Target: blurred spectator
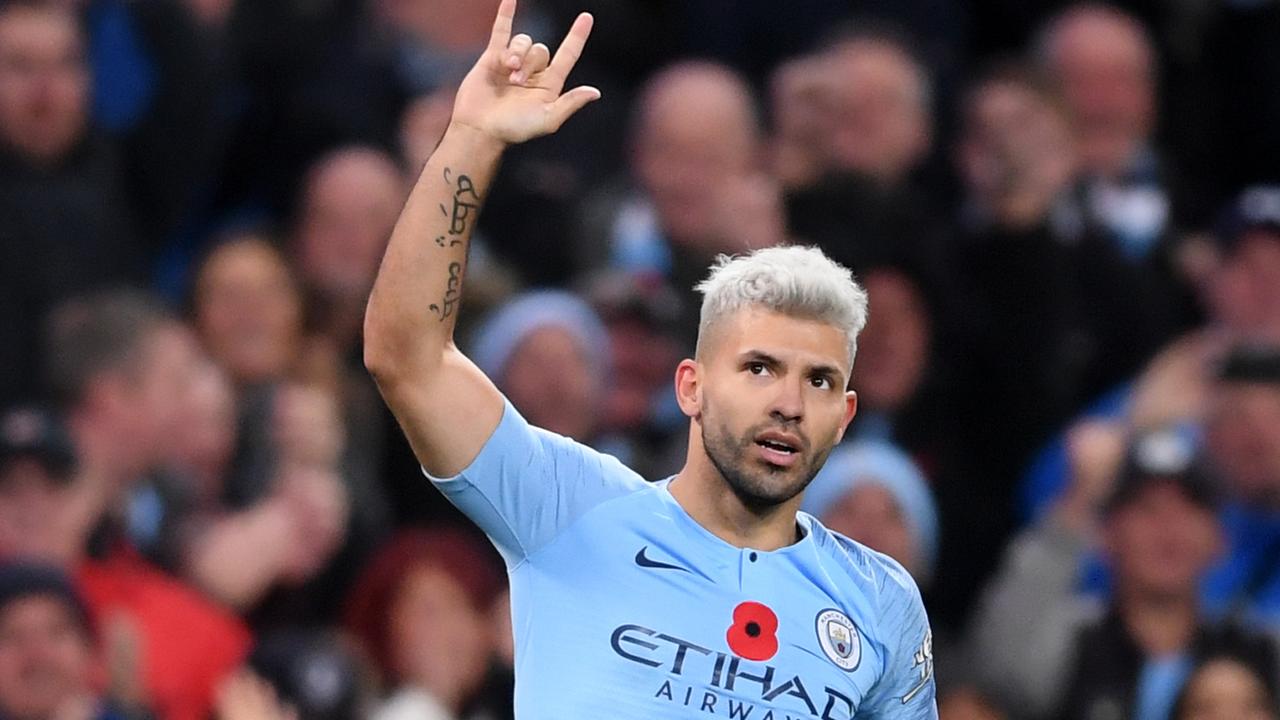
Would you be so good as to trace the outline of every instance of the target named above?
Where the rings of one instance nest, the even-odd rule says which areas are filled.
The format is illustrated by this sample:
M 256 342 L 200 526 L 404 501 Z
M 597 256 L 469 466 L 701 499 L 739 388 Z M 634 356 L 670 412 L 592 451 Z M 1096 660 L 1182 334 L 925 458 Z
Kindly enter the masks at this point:
M 224 604 L 241 611 L 253 609 L 276 584 L 291 585 L 302 583 L 318 572 L 339 548 L 343 538 L 345 503 L 340 480 L 331 470 L 332 460 L 324 460 L 316 467 L 295 452 L 283 460 L 268 485 L 267 495 L 249 504 L 232 504 L 227 497 L 237 439 L 236 403 L 230 383 L 217 367 L 206 361 L 195 371 L 184 398 L 184 409 L 170 461 L 172 480 L 158 487 L 166 515 L 150 558 L 167 569 L 180 574 Z
M 151 717 L 145 707 L 121 707 L 98 692 L 94 683 L 95 658 L 92 623 L 88 608 L 68 577 L 51 565 L 0 563 L 0 714 L 7 718 L 37 720 L 119 720 Z
M 1074 220 L 1063 202 L 1075 175 L 1076 154 L 1060 109 L 1032 74 L 1016 67 L 998 68 L 977 83 L 966 99 L 964 126 L 957 156 L 967 189 L 967 233 L 961 253 L 963 276 L 975 293 L 975 322 L 991 335 L 983 342 L 990 361 L 1032 385 L 1017 390 L 1038 404 L 1044 420 L 1030 426 L 1040 432 L 1062 420 L 1084 402 L 1134 374 L 1172 330 L 1149 277 L 1126 262 L 1118 251 Z
M 780 178 L 787 184 L 787 225 L 792 234 L 817 244 L 834 259 L 858 272 L 874 262 L 906 262 L 932 268 L 946 265 L 937 198 L 930 197 L 920 171 L 933 146 L 933 93 L 929 72 L 903 35 L 888 27 L 870 23 L 848 27 L 814 54 L 794 60 L 780 69 L 773 80 L 774 156 Z
M 131 538 L 145 536 L 162 521 L 164 508 L 151 503 L 145 479 L 168 459 L 196 357 L 191 333 L 161 307 L 138 293 L 115 292 L 72 301 L 54 313 L 47 366 L 56 398 L 63 407 L 78 456 L 78 472 L 68 497 L 60 503 L 76 536 L 77 555 L 68 560 L 89 603 L 99 617 L 124 616 L 131 623 L 141 655 L 143 683 L 155 713 L 166 718 L 202 718 L 212 706 L 215 686 L 247 652 L 248 634 L 238 621 L 141 559 Z M 55 557 L 63 545 L 40 552 L 40 557 Z M 32 503 L 39 496 L 29 492 L 23 499 Z M 57 495 L 56 486 L 44 492 Z
M 14 409 L 0 415 L 0 560 L 26 558 L 66 565 L 79 556 L 84 538 L 84 530 L 67 511 L 73 491 L 69 489 L 76 475 L 76 455 L 70 439 L 61 425 L 52 415 L 38 409 Z
M 365 303 L 390 233 L 407 193 L 402 172 L 390 156 L 371 147 L 347 146 L 333 151 L 318 160 L 308 173 L 297 213 L 291 247 L 300 279 L 309 297 L 315 330 L 336 344 L 338 353 L 350 351 L 358 341 Z
M 1230 354 L 1222 366 L 1210 402 L 1205 428 L 1207 449 L 1226 482 L 1230 500 L 1223 513 L 1229 552 L 1206 583 L 1207 601 L 1222 613 L 1280 628 L 1280 349 L 1272 348 L 1242 348 Z
M 927 480 L 907 455 L 889 443 L 872 440 L 851 442 L 836 449 L 807 489 L 802 509 L 817 517 L 829 528 L 893 558 L 904 566 L 922 588 L 927 591 L 938 553 L 939 517 Z
M 504 583 L 493 551 L 463 531 L 441 528 L 402 532 L 378 553 L 354 588 L 347 607 L 346 625 L 360 640 L 379 669 L 387 696 L 383 706 L 372 716 L 381 720 L 424 717 L 433 720 L 480 717 L 477 713 L 489 703 L 496 703 L 496 717 L 510 717 L 510 696 L 480 695 L 492 657 L 495 632 L 487 623 L 486 613 Z
M 1187 438 L 1167 430 L 1136 437 L 1111 488 L 1101 490 L 1105 511 L 1097 536 L 1116 576 L 1113 599 L 1102 617 L 1094 617 L 1072 597 L 1082 549 L 1094 539 L 1089 518 L 1066 507 L 1014 541 L 1001 575 L 993 582 L 975 624 L 974 660 L 981 686 L 1005 707 L 1030 717 L 1091 718 L 1102 712 L 1142 719 L 1168 717 L 1178 692 L 1197 660 L 1222 652 L 1237 654 L 1264 676 L 1273 677 L 1277 671 L 1276 650 L 1269 639 L 1247 633 L 1231 623 L 1212 623 L 1201 609 L 1198 587 L 1223 547 L 1222 528 L 1216 517 L 1218 492 L 1203 462 Z
M 825 83 L 824 98 L 829 113 L 826 143 L 828 171 L 863 175 L 883 187 L 901 186 L 924 160 L 932 144 L 932 90 L 928 69 L 914 57 L 905 41 L 888 32 L 853 31 L 846 37 L 839 37 L 824 50 L 821 80 Z
M 953 363 L 956 404 L 965 410 L 953 429 L 960 493 L 940 487 L 947 538 L 939 585 L 957 590 L 944 604 L 964 610 L 973 596 L 975 578 L 983 578 L 993 568 L 1007 537 L 1015 527 L 1013 492 L 1035 450 L 1088 401 L 1137 372 L 1165 337 L 1159 304 L 1145 293 L 1142 273 L 1128 264 L 1114 247 L 1072 220 L 1063 206 L 1074 176 L 1075 152 L 1061 108 L 1031 71 L 1016 65 L 1002 65 L 980 76 L 962 100 L 963 115 L 956 157 L 965 192 L 954 270 L 957 288 L 943 297 L 961 298 L 958 341 L 947 355 Z M 960 507 L 976 496 L 988 510 L 980 516 Z
M 630 272 L 662 276 L 680 293 L 682 308 L 679 329 L 682 343 L 692 347 L 700 303 L 692 288 L 717 254 L 738 252 L 783 242 L 787 235 L 778 184 L 764 172 L 761 130 L 749 85 L 729 68 L 703 61 L 684 61 L 662 70 L 647 82 L 638 100 L 631 133 L 631 170 L 638 192 L 608 191 L 587 204 L 587 227 L 579 245 L 589 267 L 607 265 Z
M 37 399 L 41 321 L 55 304 L 76 294 L 108 284 L 143 280 L 147 256 L 134 234 L 129 199 L 120 177 L 120 162 L 108 143 L 91 130 L 89 116 L 91 82 L 84 31 L 72 7 L 50 0 L 28 0 L 0 5 L 0 228 L 0 313 L 9 318 L 27 318 L 27 322 L 6 321 L 0 331 L 0 405 Z
M 585 302 L 575 295 L 561 291 L 534 291 L 517 296 L 494 312 L 477 330 L 470 343 L 472 358 L 506 395 L 515 407 L 536 425 L 619 456 L 627 455 L 625 448 L 612 446 L 610 438 L 604 436 L 606 389 L 612 378 L 609 336 L 601 320 Z
M 299 355 L 303 331 L 303 301 L 299 284 L 284 256 L 268 238 L 252 233 L 230 236 L 219 243 L 200 264 L 194 280 L 192 306 L 193 321 L 203 343 L 216 362 L 228 372 L 239 387 L 277 380 L 293 369 Z
M 364 496 L 355 498 L 356 524 L 372 526 L 386 523 L 388 511 L 379 486 L 388 415 L 359 357 L 364 308 L 386 243 L 407 192 L 404 176 L 392 157 L 371 147 L 351 146 L 338 149 L 319 159 L 310 170 L 296 214 L 290 249 L 307 301 L 308 326 L 297 373 L 302 382 L 328 389 L 339 399 L 346 438 L 341 467 L 351 490 Z
M 1205 192 L 1192 187 L 1155 141 L 1157 109 L 1157 51 L 1149 34 L 1139 20 L 1119 9 L 1099 4 L 1078 4 L 1051 19 L 1041 31 L 1035 48 L 1037 59 L 1054 84 L 1066 108 L 1079 154 L 1082 175 L 1078 201 L 1087 223 L 1099 226 L 1129 261 L 1159 272 L 1161 300 L 1177 306 L 1182 323 L 1195 318 L 1189 290 L 1176 265 L 1181 239 L 1176 232 L 1204 226 L 1206 210 L 1199 202 Z
M 141 529 L 133 512 L 142 508 L 132 504 L 140 485 L 166 462 L 180 417 L 185 389 L 195 366 L 197 348 L 190 331 L 148 295 L 131 291 L 113 291 L 67 301 L 52 317 L 45 368 L 54 400 L 62 409 L 80 461 L 75 504 L 87 526 L 104 514 L 120 533 L 130 534 Z
M 336 338 L 307 334 L 302 290 L 285 256 L 267 238 L 249 234 L 231 237 L 215 247 L 197 272 L 193 303 L 194 322 L 211 353 L 236 381 L 240 416 L 237 456 L 222 497 L 230 509 L 245 509 L 279 493 L 294 494 L 306 521 L 303 532 L 306 562 L 291 573 L 294 582 L 278 586 L 256 606 L 251 618 L 258 627 L 276 621 L 305 624 L 331 617 L 362 558 L 383 535 L 388 511 L 377 469 L 380 442 L 367 425 L 381 420 L 340 355 Z M 361 444 L 351 445 L 347 428 L 356 426 Z M 316 252 L 307 260 L 318 274 L 321 263 Z M 349 337 L 342 341 L 354 344 L 358 338 Z
M 1280 715 L 1276 704 L 1275 679 L 1258 673 L 1257 669 L 1246 661 L 1227 655 L 1210 658 L 1200 663 L 1188 679 L 1170 716 L 1170 720 L 1276 720 Z

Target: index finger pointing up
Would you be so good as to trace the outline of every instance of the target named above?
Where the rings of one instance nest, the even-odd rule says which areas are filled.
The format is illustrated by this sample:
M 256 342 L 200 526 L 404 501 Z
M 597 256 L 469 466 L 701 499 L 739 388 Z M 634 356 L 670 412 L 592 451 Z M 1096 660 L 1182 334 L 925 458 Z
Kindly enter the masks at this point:
M 512 31 L 517 2 L 516 0 L 502 0 L 499 6 L 489 41 L 489 49 L 501 51 L 506 48 L 510 40 Z
M 593 18 L 591 14 L 583 12 L 578 16 L 556 53 L 549 66 L 549 71 L 557 76 L 563 81 L 568 75 L 580 57 L 593 25 Z

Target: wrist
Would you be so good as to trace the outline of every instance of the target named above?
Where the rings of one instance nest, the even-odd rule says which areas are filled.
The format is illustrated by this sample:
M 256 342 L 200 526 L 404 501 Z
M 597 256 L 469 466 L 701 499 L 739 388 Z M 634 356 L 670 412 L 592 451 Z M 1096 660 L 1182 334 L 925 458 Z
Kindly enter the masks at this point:
M 466 144 L 474 151 L 491 153 L 496 156 L 505 151 L 508 143 L 475 125 L 451 119 L 444 135 L 445 140 L 455 140 Z

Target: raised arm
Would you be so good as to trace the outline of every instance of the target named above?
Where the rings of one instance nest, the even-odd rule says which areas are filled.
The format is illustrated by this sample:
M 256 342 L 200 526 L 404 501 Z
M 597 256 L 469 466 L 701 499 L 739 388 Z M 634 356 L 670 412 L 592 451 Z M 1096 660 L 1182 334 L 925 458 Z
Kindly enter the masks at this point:
M 424 467 L 434 475 L 449 476 L 461 471 L 475 457 L 502 417 L 502 398 L 491 382 L 454 346 L 453 334 L 466 268 L 467 249 L 478 214 L 506 146 L 556 131 L 572 114 L 601 95 L 594 88 L 578 87 L 562 94 L 565 81 L 581 53 L 591 29 L 592 17 L 580 14 L 553 58 L 546 46 L 523 34 L 511 37 L 516 0 L 502 0 L 487 49 L 459 86 L 449 129 L 424 168 L 395 227 L 368 304 L 364 328 L 364 361 Z

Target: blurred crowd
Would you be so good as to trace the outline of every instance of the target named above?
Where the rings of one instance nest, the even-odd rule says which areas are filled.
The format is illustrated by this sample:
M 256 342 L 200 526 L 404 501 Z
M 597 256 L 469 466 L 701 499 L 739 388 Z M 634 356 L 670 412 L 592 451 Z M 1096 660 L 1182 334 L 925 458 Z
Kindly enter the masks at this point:
M 1275 0 L 1143 0 L 1077 5 L 1051 0 L 523 0 L 516 29 L 553 42 L 580 9 L 596 14 L 596 31 L 571 82 L 597 85 L 605 96 L 555 135 L 510 150 L 484 210 L 471 252 L 458 341 L 531 422 L 613 454 L 654 480 L 679 470 L 688 428 L 670 389 L 675 362 L 692 352 L 699 306 L 692 288 L 716 255 L 790 242 L 816 245 L 853 270 L 869 292 L 871 312 L 853 374 L 861 411 L 807 494 L 804 507 L 832 527 L 903 562 L 922 587 L 934 626 L 943 719 L 1276 719 L 1280 626 L 1280 3 Z M 415 177 L 448 125 L 453 89 L 484 46 L 497 0 L 0 0 L 0 719 L 510 719 L 512 651 L 504 572 L 494 550 L 428 485 L 359 360 L 363 310 L 387 237 Z

